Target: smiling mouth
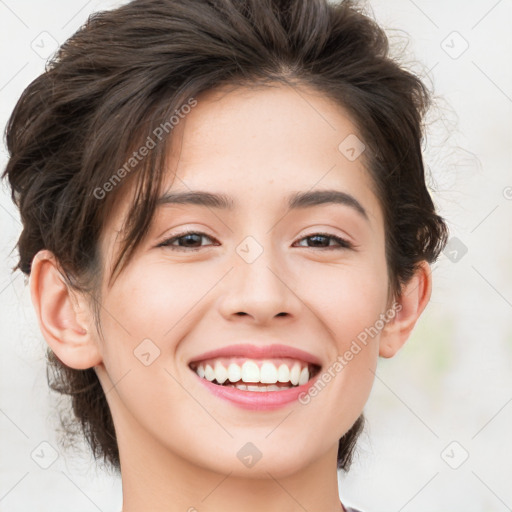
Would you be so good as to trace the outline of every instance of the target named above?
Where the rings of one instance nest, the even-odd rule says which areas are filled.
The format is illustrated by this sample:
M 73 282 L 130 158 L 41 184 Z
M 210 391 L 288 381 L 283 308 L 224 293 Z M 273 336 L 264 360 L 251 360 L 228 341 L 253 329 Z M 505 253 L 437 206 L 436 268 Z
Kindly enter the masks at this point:
M 191 363 L 189 366 L 199 377 L 219 386 L 236 388 L 240 390 L 261 392 L 270 391 L 279 391 L 304 385 L 317 375 L 322 368 L 318 365 L 289 358 L 265 359 L 251 359 L 236 357 L 230 358 L 219 358 Z

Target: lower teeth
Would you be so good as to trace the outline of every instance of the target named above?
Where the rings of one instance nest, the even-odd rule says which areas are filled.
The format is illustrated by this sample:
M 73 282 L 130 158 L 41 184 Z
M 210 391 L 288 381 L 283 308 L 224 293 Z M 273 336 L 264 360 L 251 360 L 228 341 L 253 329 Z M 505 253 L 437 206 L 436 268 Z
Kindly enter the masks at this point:
M 285 389 L 289 389 L 296 386 L 291 385 L 283 386 L 279 386 L 274 384 L 270 385 L 259 385 L 235 384 L 229 383 L 231 384 L 222 384 L 222 386 L 236 388 L 242 390 L 261 392 L 276 391 L 284 390 Z

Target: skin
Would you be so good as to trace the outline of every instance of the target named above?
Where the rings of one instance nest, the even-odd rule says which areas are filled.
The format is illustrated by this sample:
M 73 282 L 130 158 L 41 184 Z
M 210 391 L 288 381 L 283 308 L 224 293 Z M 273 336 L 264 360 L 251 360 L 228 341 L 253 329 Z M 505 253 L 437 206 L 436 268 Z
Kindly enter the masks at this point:
M 400 311 L 306 406 L 297 402 L 272 411 L 243 410 L 209 393 L 187 366 L 187 361 L 209 350 L 240 342 L 289 344 L 317 355 L 326 369 L 350 347 L 354 339 L 389 309 L 383 214 L 361 157 L 351 162 L 337 149 L 343 138 L 358 132 L 343 109 L 314 90 L 277 85 L 272 88 L 217 90 L 204 93 L 191 113 L 174 128 L 165 191 L 203 190 L 228 194 L 239 203 L 233 212 L 190 205 L 161 206 L 141 247 L 110 289 L 102 285 L 102 340 L 95 330 L 91 307 L 86 298 L 68 288 L 51 253 L 45 249 L 35 256 L 30 279 L 31 295 L 43 336 L 60 359 L 71 368 L 96 368 L 113 415 L 120 452 L 123 486 L 123 511 L 280 511 L 341 511 L 336 468 L 338 441 L 360 415 L 372 388 L 378 357 L 392 357 L 408 338 L 431 295 L 430 267 L 425 261 L 398 298 Z M 352 194 L 368 212 L 368 221 L 347 205 L 328 204 L 286 213 L 285 199 L 290 193 L 330 188 Z M 108 270 L 118 249 L 117 238 L 132 194 L 129 190 L 110 218 L 101 239 L 101 253 Z M 157 244 L 190 228 L 206 234 L 191 245 L 200 249 L 175 251 Z M 160 356 L 147 367 L 134 356 L 134 349 L 147 337 L 160 349 Z M 250 235 L 264 250 L 254 262 L 248 263 L 235 250 Z M 235 455 L 249 441 L 263 454 L 260 460 L 248 469 Z M 306 236 L 327 232 L 353 242 L 355 248 L 340 248 L 334 239 L 322 238 L 320 246 Z

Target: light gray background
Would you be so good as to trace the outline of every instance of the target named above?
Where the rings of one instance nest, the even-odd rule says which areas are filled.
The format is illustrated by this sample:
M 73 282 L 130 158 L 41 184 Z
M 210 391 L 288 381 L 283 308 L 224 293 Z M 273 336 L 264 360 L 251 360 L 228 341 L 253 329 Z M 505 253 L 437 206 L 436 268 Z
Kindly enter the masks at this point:
M 367 433 L 360 440 L 358 455 L 349 476 L 339 475 L 342 500 L 370 512 L 388 511 L 500 512 L 512 509 L 512 362 L 512 158 L 511 1 L 373 0 L 370 7 L 401 53 L 401 60 L 423 76 L 440 100 L 429 116 L 429 130 L 425 148 L 432 192 L 441 214 L 448 219 L 452 237 L 448 248 L 433 268 L 434 288 L 432 300 L 405 347 L 392 360 L 380 360 L 372 396 L 365 410 L 368 421 Z M 0 417 L 0 511 L 119 511 L 121 506 L 121 482 L 95 469 L 90 456 L 61 450 L 56 440 L 52 407 L 47 387 L 43 352 L 45 344 L 37 325 L 26 284 L 20 272 L 9 273 L 15 262 L 14 247 L 22 225 L 4 186 L 0 194 L 1 259 L 0 278 L 1 374 Z M 52 0 L 47 2 L 0 0 L 0 125 L 2 131 L 20 93 L 44 69 L 46 55 L 71 35 L 93 11 L 111 8 L 121 3 L 112 1 Z M 0 162 L 3 170 L 8 156 L 2 144 Z

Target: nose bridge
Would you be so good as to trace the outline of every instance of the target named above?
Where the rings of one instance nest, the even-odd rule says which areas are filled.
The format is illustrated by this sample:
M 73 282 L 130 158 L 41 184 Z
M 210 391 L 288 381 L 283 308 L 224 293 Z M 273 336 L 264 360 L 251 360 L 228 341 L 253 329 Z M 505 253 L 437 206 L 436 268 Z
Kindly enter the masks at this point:
M 233 256 L 233 269 L 226 284 L 224 296 L 222 303 L 222 314 L 227 317 L 242 313 L 251 316 L 256 320 L 261 321 L 269 320 L 278 314 L 295 314 L 296 300 L 295 295 L 291 289 L 291 283 L 287 283 L 286 273 L 282 271 L 285 264 L 285 258 L 272 247 L 271 236 L 268 234 L 258 240 L 252 236 L 247 236 L 235 249 Z

